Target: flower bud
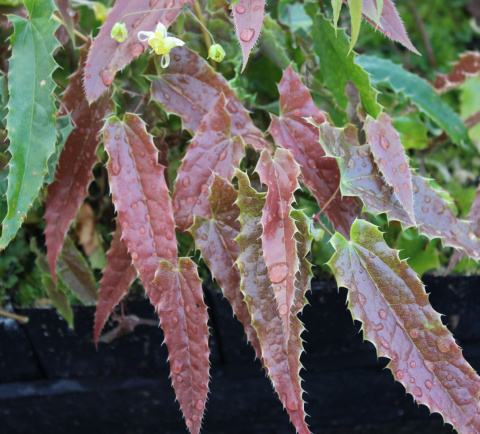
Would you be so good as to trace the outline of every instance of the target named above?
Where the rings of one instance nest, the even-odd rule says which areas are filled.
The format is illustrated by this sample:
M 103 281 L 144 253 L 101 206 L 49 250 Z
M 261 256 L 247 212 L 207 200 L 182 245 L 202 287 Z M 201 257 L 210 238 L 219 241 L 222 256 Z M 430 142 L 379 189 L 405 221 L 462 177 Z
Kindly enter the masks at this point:
M 108 12 L 107 8 L 102 3 L 95 1 L 92 5 L 93 10 L 95 17 L 95 19 L 99 21 L 104 22 L 106 19 Z
M 208 59 L 212 58 L 213 59 L 217 62 L 221 62 L 224 58 L 226 54 L 224 50 L 220 44 L 214 44 L 210 46 Z
M 128 32 L 125 24 L 123 23 L 117 22 L 113 27 L 111 33 L 111 37 L 121 43 L 124 42 L 128 35 Z

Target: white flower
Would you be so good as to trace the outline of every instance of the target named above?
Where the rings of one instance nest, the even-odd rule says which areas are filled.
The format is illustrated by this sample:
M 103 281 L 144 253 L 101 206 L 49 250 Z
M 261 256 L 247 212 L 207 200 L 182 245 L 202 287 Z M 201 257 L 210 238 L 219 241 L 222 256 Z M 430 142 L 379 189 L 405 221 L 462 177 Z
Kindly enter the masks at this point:
M 138 32 L 138 39 L 142 42 L 148 41 L 148 45 L 152 48 L 155 53 L 162 56 L 161 63 L 162 68 L 168 68 L 170 61 L 170 54 L 171 49 L 177 46 L 182 46 L 186 43 L 177 38 L 173 37 L 167 35 L 167 28 L 162 24 L 158 22 L 155 32 L 143 31 Z

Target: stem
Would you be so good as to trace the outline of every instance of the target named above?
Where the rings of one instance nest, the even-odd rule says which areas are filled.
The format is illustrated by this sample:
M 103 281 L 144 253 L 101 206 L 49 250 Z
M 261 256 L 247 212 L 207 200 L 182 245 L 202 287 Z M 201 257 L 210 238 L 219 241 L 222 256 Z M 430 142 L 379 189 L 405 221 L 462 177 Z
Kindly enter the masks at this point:
M 333 201 L 340 189 L 340 182 L 335 191 L 327 202 L 322 208 L 314 217 L 315 220 L 319 221 L 319 217 L 325 210 L 330 204 Z
M 129 13 L 122 16 L 121 20 L 120 18 L 120 23 L 123 22 L 123 19 L 128 16 L 139 14 L 143 14 L 147 13 L 160 11 L 171 10 L 183 9 L 183 7 L 174 7 L 170 8 L 163 8 L 147 10 Z
M 479 123 L 480 123 L 480 111 L 473 114 L 468 118 L 464 121 L 466 127 L 470 129 L 471 128 Z
M 74 30 L 74 34 L 85 42 L 88 42 L 89 39 L 84 35 L 75 29 L 72 30 Z M 53 14 L 52 17 L 53 19 L 65 27 L 66 27 L 66 25 L 62 19 L 55 14 Z
M 212 35 L 206 27 L 206 22 L 203 16 L 198 2 L 195 2 L 194 5 L 195 14 L 192 13 L 190 9 L 187 9 L 195 20 L 200 24 L 200 28 L 204 41 L 206 47 L 208 52 L 213 42 L 214 44 L 214 39 Z M 211 65 L 215 70 L 217 67 L 216 63 L 213 59 L 209 59 Z
M 13 313 L 10 312 L 0 308 L 0 316 L 2 316 L 8 318 L 13 319 L 21 323 L 22 324 L 26 324 L 29 320 L 29 318 L 25 316 L 20 315 Z

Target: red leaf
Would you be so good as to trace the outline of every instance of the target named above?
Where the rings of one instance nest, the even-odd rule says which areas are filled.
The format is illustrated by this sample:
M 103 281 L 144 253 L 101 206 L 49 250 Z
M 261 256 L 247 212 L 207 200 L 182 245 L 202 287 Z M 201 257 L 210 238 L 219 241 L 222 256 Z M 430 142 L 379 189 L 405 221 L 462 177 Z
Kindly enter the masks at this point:
M 243 57 L 242 73 L 245 68 L 251 51 L 259 37 L 263 22 L 265 5 L 265 0 L 239 0 L 232 8 L 232 12 L 238 39 L 241 46 Z
M 246 144 L 256 150 L 271 149 L 270 144 L 265 140 L 261 131 L 253 125 L 248 112 L 242 105 L 235 92 L 224 77 L 213 70 L 208 63 L 197 54 L 185 47 L 176 47 L 172 52 L 170 66 L 157 78 L 152 80 L 152 96 L 161 103 L 166 111 L 181 116 L 183 125 L 191 134 L 195 135 L 205 115 L 212 110 L 223 92 L 227 100 L 226 109 L 232 118 L 232 137 L 240 134 Z
M 239 253 L 239 247 L 235 240 L 239 233 L 241 226 L 238 220 L 240 210 L 235 203 L 238 195 L 233 186 L 226 180 L 215 174 L 209 198 L 212 218 L 206 218 L 197 215 L 193 224 L 189 230 L 194 238 L 196 248 L 200 250 L 203 258 L 208 267 L 222 289 L 225 296 L 231 305 L 236 316 L 243 325 L 248 338 L 254 349 L 257 357 L 262 361 L 262 353 L 256 332 L 251 323 L 250 313 L 240 290 L 240 276 L 235 263 Z
M 158 163 L 158 151 L 154 146 L 150 135 L 146 132 L 145 125 L 137 115 L 126 114 L 122 123 L 116 116 L 107 120 L 104 132 L 105 148 L 109 155 L 107 167 L 113 200 L 122 229 L 122 238 L 126 244 L 147 293 L 151 301 L 157 292 L 151 285 L 160 260 L 165 259 L 177 265 L 177 246 L 172 206 L 164 175 L 164 167 Z
M 236 175 L 239 183 L 239 196 L 237 203 L 241 211 L 239 219 L 242 224 L 242 230 L 237 239 L 240 249 L 240 253 L 237 264 L 241 274 L 241 290 L 244 294 L 252 319 L 252 325 L 256 329 L 262 350 L 263 359 L 270 378 L 298 433 L 302 434 L 310 432 L 305 422 L 305 416 L 298 357 L 302 350 L 302 345 L 298 335 L 291 334 L 291 339 L 287 339 L 283 321 L 278 311 L 273 286 L 268 276 L 268 271 L 263 255 L 263 248 L 261 240 L 262 230 L 261 220 L 262 210 L 265 204 L 264 194 L 256 192 L 250 185 L 247 175 L 237 169 Z M 297 329 L 298 322 L 291 327 Z
M 196 264 L 189 258 L 180 258 L 178 262 L 178 269 L 168 261 L 161 261 L 155 276 L 155 293 L 151 300 L 155 306 L 165 333 L 165 342 L 168 348 L 172 382 L 187 425 L 192 434 L 199 434 L 208 392 L 209 372 L 209 349 L 208 345 L 207 308 L 203 300 L 202 281 L 198 276 Z
M 284 147 L 290 151 L 301 168 L 300 181 L 306 184 L 322 208 L 330 201 L 324 212 L 337 231 L 348 237 L 351 225 L 361 210 L 352 198 L 343 198 L 338 190 L 340 179 L 340 173 L 336 159 L 325 157 L 325 152 L 319 144 L 318 128 L 307 122 L 304 118 L 312 118 L 318 123 L 325 122 L 325 116 L 315 105 L 308 90 L 290 65 L 285 71 L 279 86 L 280 98 L 280 118 L 271 115 L 272 121 L 269 130 L 277 145 Z M 335 193 L 335 199 L 330 200 Z
M 374 28 L 379 30 L 388 37 L 395 41 L 399 42 L 411 51 L 419 55 L 421 55 L 411 42 L 407 34 L 402 21 L 395 7 L 394 3 L 390 0 L 383 0 L 383 6 L 379 24 L 377 24 L 377 17 L 378 15 L 375 0 L 363 0 L 362 7 L 362 12 L 365 18 Z
M 231 117 L 225 109 L 225 97 L 221 95 L 214 107 L 205 117 L 197 131 L 187 150 L 186 154 L 178 171 L 174 189 L 173 199 L 176 225 L 184 232 L 193 222 L 194 215 L 199 215 L 207 218 L 211 217 L 210 205 L 207 199 L 209 195 L 208 191 L 213 181 L 214 173 L 218 173 L 222 177 L 230 181 L 233 177 L 235 169 L 239 164 L 244 155 L 244 145 L 242 139 L 238 136 L 231 138 Z
M 98 300 L 95 313 L 94 340 L 97 345 L 99 335 L 112 311 L 128 291 L 131 285 L 137 276 L 137 272 L 134 266 L 126 245 L 121 239 L 122 230 L 118 222 L 113 237 L 112 243 L 107 254 L 107 261 L 100 284 Z
M 116 72 L 124 67 L 147 49 L 149 43 L 138 41 L 138 31 L 154 31 L 158 22 L 168 27 L 182 11 L 182 4 L 193 5 L 194 0 L 136 0 L 134 1 L 117 1 L 108 15 L 97 36 L 90 51 L 85 69 L 84 83 L 87 99 L 91 102 L 99 98 L 112 83 Z M 126 40 L 120 43 L 111 37 L 111 31 L 114 25 L 121 20 L 126 25 L 128 33 Z M 143 14 L 137 12 L 152 11 Z M 133 13 L 137 14 L 125 16 Z M 162 9 L 154 11 L 154 9 Z
M 60 156 L 56 174 L 56 181 L 49 185 L 47 192 L 45 215 L 46 224 L 45 233 L 48 257 L 52 275 L 56 283 L 56 262 L 61 251 L 67 232 L 77 212 L 88 193 L 88 186 L 93 179 L 92 168 L 98 160 L 96 152 L 100 139 L 99 132 L 103 125 L 103 118 L 109 114 L 112 106 L 108 96 L 91 105 L 85 100 L 81 80 L 85 63 L 86 54 L 91 42 L 87 42 L 81 49 L 81 57 L 78 70 L 71 76 L 69 84 L 63 96 L 59 116 L 71 113 L 73 123 L 76 127 L 69 136 Z
M 447 74 L 438 74 L 436 79 L 433 85 L 439 93 L 444 93 L 452 89 L 461 85 L 467 78 L 476 76 L 480 74 L 480 52 L 467 52 L 460 55 L 460 60 L 454 64 L 454 66 L 451 72 Z
M 365 132 L 373 156 L 381 173 L 382 173 L 388 185 L 394 189 L 394 193 L 411 219 L 413 225 L 415 222 L 411 173 L 403 145 L 397 132 L 393 126 L 390 118 L 387 114 L 380 113 L 376 120 L 369 116 L 367 118 L 364 125 Z
M 433 412 L 438 412 L 461 433 L 480 432 L 480 409 L 478 400 L 480 392 L 480 378 L 465 360 L 452 335 L 442 323 L 440 316 L 431 306 L 423 285 L 414 271 L 398 257 L 398 252 L 389 248 L 377 227 L 363 220 L 357 220 L 352 227 L 351 241 L 347 242 L 338 232 L 331 240 L 336 251 L 328 265 L 334 270 L 339 285 L 349 288 L 348 302 L 353 318 L 363 322 L 364 337 L 376 345 L 378 355 L 392 359 L 388 366 L 396 378 L 418 402 L 425 405 Z

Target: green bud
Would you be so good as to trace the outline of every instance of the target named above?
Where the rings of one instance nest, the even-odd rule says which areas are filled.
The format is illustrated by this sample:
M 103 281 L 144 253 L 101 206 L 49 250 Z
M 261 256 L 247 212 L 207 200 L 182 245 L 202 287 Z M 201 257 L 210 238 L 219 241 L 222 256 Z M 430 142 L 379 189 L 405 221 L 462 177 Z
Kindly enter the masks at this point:
M 221 62 L 224 58 L 226 54 L 224 50 L 220 44 L 214 44 L 210 46 L 208 59 L 212 58 L 213 59 L 217 62 Z

